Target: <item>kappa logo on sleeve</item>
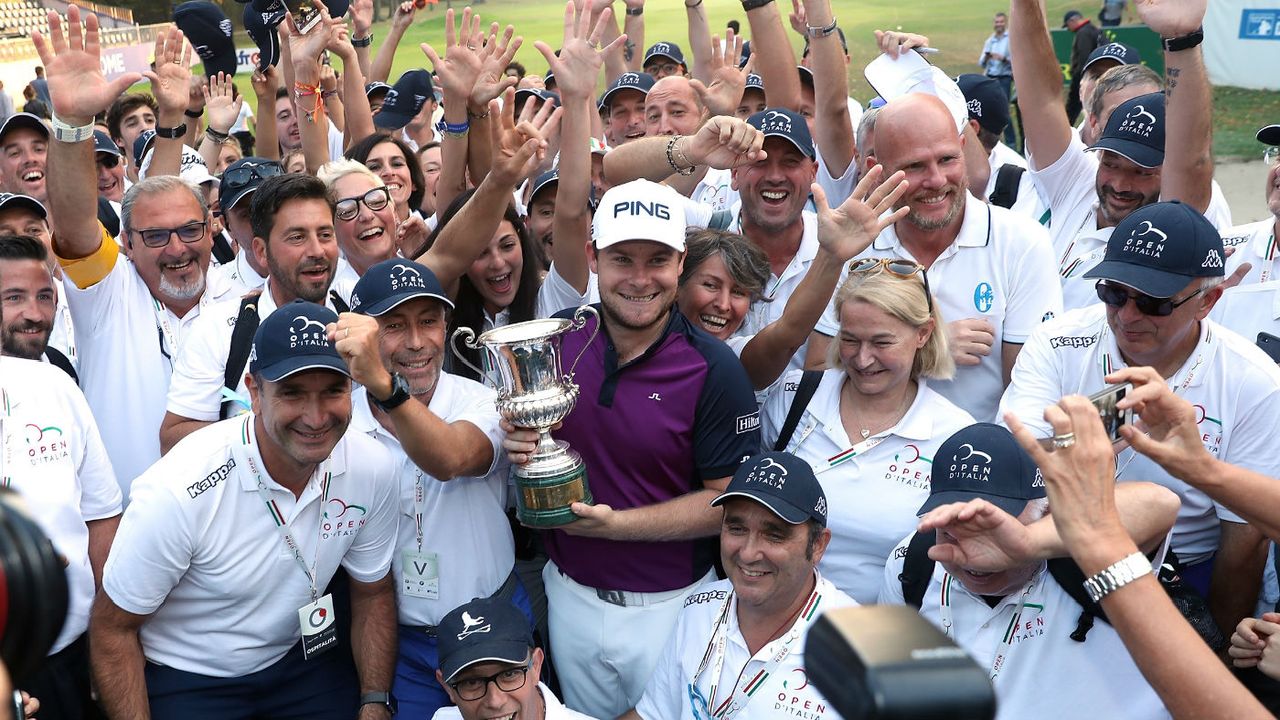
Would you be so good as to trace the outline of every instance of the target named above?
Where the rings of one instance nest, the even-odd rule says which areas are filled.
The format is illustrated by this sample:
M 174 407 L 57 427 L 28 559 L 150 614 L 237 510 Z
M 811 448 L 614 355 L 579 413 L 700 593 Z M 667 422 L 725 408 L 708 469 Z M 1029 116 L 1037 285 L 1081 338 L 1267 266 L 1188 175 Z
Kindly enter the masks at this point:
M 210 473 L 201 480 L 187 487 L 187 491 L 191 499 L 194 499 L 208 490 L 212 489 L 218 484 L 225 480 L 236 466 L 234 458 L 230 458 L 227 462 Z
M 749 414 L 737 417 L 736 422 L 736 434 L 743 434 L 754 431 L 759 429 L 760 425 L 759 412 L 756 411 Z
M 1098 339 L 1098 334 L 1087 336 L 1060 336 L 1050 338 L 1050 342 L 1051 348 L 1055 349 L 1063 347 L 1076 348 L 1085 348 L 1091 346 L 1096 343 Z
M 714 591 L 708 591 L 695 593 L 688 596 L 685 601 L 684 608 L 693 605 L 717 601 L 722 601 L 727 598 L 727 591 L 723 590 L 718 590 Z

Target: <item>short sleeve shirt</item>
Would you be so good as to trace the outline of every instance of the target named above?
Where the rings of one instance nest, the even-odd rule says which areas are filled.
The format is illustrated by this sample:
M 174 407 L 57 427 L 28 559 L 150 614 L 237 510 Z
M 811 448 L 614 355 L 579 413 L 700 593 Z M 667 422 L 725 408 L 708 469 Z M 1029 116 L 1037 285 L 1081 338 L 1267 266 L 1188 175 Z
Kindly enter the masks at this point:
M 1234 247 L 1235 251 L 1227 258 L 1225 272 L 1228 277 L 1244 263 L 1249 263 L 1251 268 L 1241 281 L 1241 285 L 1266 282 L 1280 279 L 1280 248 L 1275 230 L 1277 222 L 1273 217 L 1258 222 L 1229 229 L 1222 232 L 1224 248 Z
M 1213 308 L 1210 317 L 1213 321 L 1236 333 L 1248 341 L 1255 341 L 1259 334 L 1264 332 L 1280 338 L 1280 280 L 1272 280 L 1267 282 L 1236 286 L 1227 290 Z

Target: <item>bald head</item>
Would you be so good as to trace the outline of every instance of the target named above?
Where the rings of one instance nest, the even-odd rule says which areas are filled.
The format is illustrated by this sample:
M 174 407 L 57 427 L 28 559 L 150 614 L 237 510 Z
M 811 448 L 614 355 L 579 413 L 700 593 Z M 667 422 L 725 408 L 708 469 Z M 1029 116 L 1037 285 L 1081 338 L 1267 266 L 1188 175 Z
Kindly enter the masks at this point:
M 905 221 L 925 230 L 937 230 L 958 224 L 962 214 L 968 183 L 963 154 L 963 141 L 954 119 L 944 103 L 933 95 L 911 94 L 890 102 L 883 107 L 875 121 L 874 159 L 885 167 L 886 176 L 900 170 L 904 171 L 909 185 L 907 193 L 898 203 L 911 208 Z
M 701 99 L 688 78 L 681 76 L 668 76 L 656 82 L 648 94 L 645 103 L 646 136 L 671 135 L 692 135 L 696 132 L 703 119 L 704 109 Z

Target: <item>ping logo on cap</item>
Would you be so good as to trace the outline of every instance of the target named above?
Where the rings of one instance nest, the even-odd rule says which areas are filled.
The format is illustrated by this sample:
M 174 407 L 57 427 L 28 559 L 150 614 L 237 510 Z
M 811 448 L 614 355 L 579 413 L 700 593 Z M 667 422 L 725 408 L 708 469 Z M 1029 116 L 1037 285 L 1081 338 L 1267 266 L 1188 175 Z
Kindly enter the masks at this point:
M 976 450 L 969 442 L 959 446 L 958 451 L 953 457 L 951 471 L 952 479 L 990 481 L 992 457 L 987 453 Z
M 638 200 L 618 202 L 613 205 L 613 217 L 616 218 L 624 214 L 633 216 L 646 215 L 668 221 L 671 217 L 671 210 L 666 204 L 658 202 L 646 203 Z
M 1157 122 L 1156 117 L 1141 104 L 1137 104 L 1126 114 L 1125 119 L 1120 125 L 1116 132 L 1138 135 L 1142 137 L 1149 137 Z
M 778 110 L 768 111 L 762 120 L 760 129 L 764 132 L 780 132 L 790 134 L 792 131 L 792 119 L 786 114 Z
M 968 112 L 980 119 L 983 115 L 982 109 L 983 110 L 981 102 L 975 98 L 968 101 L 967 106 Z
M 1154 226 L 1151 221 L 1145 220 L 1137 226 L 1125 240 L 1122 252 L 1159 259 L 1162 255 L 1168 238 L 1166 233 Z
M 745 478 L 746 483 L 757 482 L 779 490 L 783 488 L 788 474 L 788 470 L 773 458 L 765 458 L 764 461 L 751 470 Z

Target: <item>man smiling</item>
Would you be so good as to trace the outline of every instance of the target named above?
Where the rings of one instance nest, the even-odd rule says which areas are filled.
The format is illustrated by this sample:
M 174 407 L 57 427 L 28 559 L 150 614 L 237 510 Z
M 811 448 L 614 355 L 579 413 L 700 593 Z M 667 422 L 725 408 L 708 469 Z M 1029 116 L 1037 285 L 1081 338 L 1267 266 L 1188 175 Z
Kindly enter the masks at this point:
M 47 150 L 50 137 L 48 127 L 37 117 L 28 113 L 18 113 L 9 117 L 0 127 L 0 191 L 31 196 L 43 203 L 47 200 L 46 177 Z

